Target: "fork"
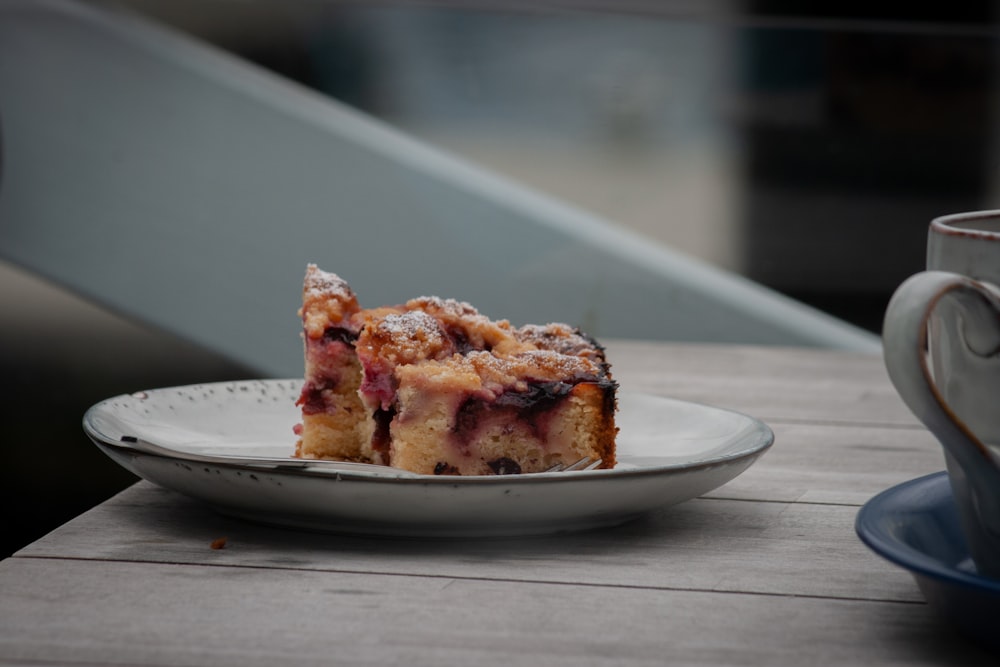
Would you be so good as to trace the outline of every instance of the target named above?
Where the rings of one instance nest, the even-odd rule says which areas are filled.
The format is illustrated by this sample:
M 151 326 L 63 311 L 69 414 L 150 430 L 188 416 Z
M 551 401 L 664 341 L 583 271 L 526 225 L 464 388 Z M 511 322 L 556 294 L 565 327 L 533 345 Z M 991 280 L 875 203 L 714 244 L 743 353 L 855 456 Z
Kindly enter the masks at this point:
M 577 461 L 568 465 L 560 462 L 545 470 L 544 472 L 558 472 L 587 471 L 594 470 L 602 464 L 602 459 L 594 459 L 590 457 L 583 457 Z
M 383 465 L 346 461 L 282 457 L 215 455 L 170 449 L 136 437 L 127 435 L 121 437 L 121 443 L 105 443 L 107 444 L 161 457 L 184 460 L 190 462 L 214 465 L 235 465 L 276 470 L 309 469 L 334 473 L 345 472 L 370 472 L 393 477 L 420 477 L 417 473 Z
M 384 465 L 345 461 L 275 457 L 216 455 L 175 450 L 132 436 L 121 436 L 121 442 L 114 445 L 151 455 L 213 465 L 223 464 L 236 465 L 277 470 L 288 469 L 309 469 L 333 472 L 369 472 L 396 477 L 420 477 L 417 473 Z M 585 457 L 569 465 L 559 463 L 542 472 L 567 472 L 592 470 L 600 465 L 603 461 Z

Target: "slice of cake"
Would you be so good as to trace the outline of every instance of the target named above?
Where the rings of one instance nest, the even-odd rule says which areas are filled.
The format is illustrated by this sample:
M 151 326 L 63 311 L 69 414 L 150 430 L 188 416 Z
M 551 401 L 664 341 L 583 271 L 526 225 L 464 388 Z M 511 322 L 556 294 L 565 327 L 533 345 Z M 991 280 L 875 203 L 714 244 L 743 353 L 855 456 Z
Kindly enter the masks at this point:
M 354 349 L 360 326 L 356 319 L 361 311 L 356 297 L 347 283 L 334 274 L 325 273 L 310 264 L 304 281 L 302 310 L 305 366 L 305 380 L 298 404 L 302 409 L 302 424 L 297 430 L 300 436 L 295 455 L 304 458 L 325 458 L 356 461 L 369 461 L 369 456 L 362 451 L 363 430 L 368 418 L 358 393 L 361 379 L 361 367 Z
M 305 276 L 302 313 L 305 347 L 305 382 L 298 404 L 303 408 L 297 456 L 374 462 L 424 474 L 473 475 L 540 472 L 560 463 L 567 465 L 585 457 L 601 460 L 604 469 L 615 466 L 615 386 L 602 347 L 578 331 L 562 323 L 514 328 L 506 321 L 492 321 L 467 303 L 425 296 L 398 306 L 362 310 L 351 288 L 339 277 L 310 265 Z

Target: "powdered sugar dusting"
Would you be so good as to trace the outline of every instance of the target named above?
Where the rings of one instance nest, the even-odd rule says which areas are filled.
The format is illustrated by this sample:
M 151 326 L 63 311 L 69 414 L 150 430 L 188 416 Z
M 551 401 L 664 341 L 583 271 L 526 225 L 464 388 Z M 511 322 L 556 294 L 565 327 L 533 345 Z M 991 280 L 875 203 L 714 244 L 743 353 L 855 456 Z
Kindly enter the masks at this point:
M 425 371 L 436 376 L 435 383 L 441 383 L 442 362 L 458 376 L 479 375 L 484 385 L 497 388 L 518 386 L 526 380 L 579 382 L 603 378 L 608 374 L 602 350 L 577 330 L 565 324 L 530 325 L 514 330 L 506 320 L 494 321 L 481 314 L 469 303 L 439 297 L 423 296 L 406 302 L 404 312 L 377 313 L 373 311 L 359 338 L 358 354 L 368 371 L 394 373 L 401 365 L 431 364 Z M 413 377 L 413 371 L 408 370 L 406 376 Z
M 404 313 L 388 315 L 376 324 L 379 334 L 388 335 L 395 344 L 402 345 L 408 342 L 416 342 L 443 341 L 444 336 L 436 318 L 422 311 L 409 311 Z
M 477 309 L 469 303 L 452 299 L 446 299 L 435 296 L 421 296 L 407 302 L 407 307 L 409 308 L 451 317 L 464 317 L 475 316 L 479 314 Z
M 300 312 L 303 322 L 304 333 L 308 339 L 320 339 L 329 327 L 347 327 L 347 320 L 360 309 L 355 295 L 347 283 L 336 274 L 323 271 L 313 264 L 308 264 L 303 286 L 303 300 Z
M 323 297 L 328 297 L 343 300 L 350 300 L 356 297 L 346 281 L 334 273 L 321 270 L 314 264 L 309 264 L 305 275 L 304 286 L 305 297 L 311 299 Z
M 374 364 L 391 367 L 395 365 L 415 363 L 429 359 L 435 359 L 450 355 L 455 351 L 452 340 L 441 328 L 437 319 L 430 314 L 420 311 L 408 311 L 403 313 L 396 313 L 368 322 L 362 330 L 358 342 L 359 355 L 368 368 L 373 368 Z
M 544 325 L 526 325 L 516 330 L 513 334 L 521 341 L 530 343 L 541 349 L 552 350 L 567 355 L 587 357 L 599 362 L 605 359 L 603 348 L 579 330 L 562 323 L 551 323 Z

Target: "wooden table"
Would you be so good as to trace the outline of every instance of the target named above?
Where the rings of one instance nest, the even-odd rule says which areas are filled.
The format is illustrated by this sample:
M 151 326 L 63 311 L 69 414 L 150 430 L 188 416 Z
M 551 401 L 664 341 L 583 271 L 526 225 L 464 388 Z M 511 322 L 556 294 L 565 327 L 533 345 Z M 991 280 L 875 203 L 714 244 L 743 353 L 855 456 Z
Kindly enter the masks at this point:
M 736 409 L 765 420 L 777 435 L 771 451 L 746 473 L 713 493 L 614 529 L 546 538 L 474 541 L 368 538 L 273 529 L 225 518 L 177 494 L 142 481 L 0 563 L 0 664 L 276 665 L 344 664 L 508 665 L 671 664 L 722 665 L 996 665 L 998 660 L 956 634 L 928 608 L 910 575 L 875 556 L 854 536 L 853 523 L 859 506 L 884 488 L 943 468 L 941 450 L 894 394 L 878 357 L 827 351 L 615 342 L 608 349 L 623 387 Z M 225 536 L 225 549 L 210 547 Z

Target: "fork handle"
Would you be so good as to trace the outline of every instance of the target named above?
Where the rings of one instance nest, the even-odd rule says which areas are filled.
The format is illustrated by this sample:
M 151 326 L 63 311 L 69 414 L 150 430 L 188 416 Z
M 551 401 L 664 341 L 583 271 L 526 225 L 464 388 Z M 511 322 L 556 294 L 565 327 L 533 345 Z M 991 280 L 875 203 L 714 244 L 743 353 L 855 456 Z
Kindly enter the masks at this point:
M 310 469 L 332 473 L 351 472 L 371 472 L 394 477 L 418 477 L 417 473 L 382 465 L 343 461 L 268 457 L 215 455 L 173 450 L 133 436 L 121 436 L 121 443 L 113 443 L 117 446 L 147 454 L 166 458 L 181 459 L 192 462 L 216 465 L 235 465 L 276 470 L 287 470 Z

